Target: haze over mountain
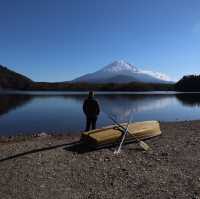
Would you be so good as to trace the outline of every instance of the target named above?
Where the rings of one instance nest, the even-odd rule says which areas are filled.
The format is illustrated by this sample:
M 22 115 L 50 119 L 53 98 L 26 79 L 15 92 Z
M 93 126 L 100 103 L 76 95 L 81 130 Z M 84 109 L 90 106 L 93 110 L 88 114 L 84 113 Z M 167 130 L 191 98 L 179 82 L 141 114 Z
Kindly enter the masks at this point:
M 167 75 L 158 72 L 148 71 L 142 70 L 127 62 L 123 60 L 119 60 L 121 61 L 115 61 L 112 63 L 93 73 L 90 73 L 77 78 L 71 81 L 74 82 L 78 82 L 97 83 L 127 83 L 132 82 L 153 83 L 173 83 Z

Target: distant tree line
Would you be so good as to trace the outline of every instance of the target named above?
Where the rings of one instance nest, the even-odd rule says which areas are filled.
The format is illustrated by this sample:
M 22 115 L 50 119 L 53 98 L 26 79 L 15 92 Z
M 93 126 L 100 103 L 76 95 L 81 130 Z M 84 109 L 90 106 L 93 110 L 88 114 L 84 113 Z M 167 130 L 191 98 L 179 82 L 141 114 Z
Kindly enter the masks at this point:
M 90 90 L 97 91 L 172 91 L 174 88 L 175 87 L 171 84 L 151 84 L 134 82 L 130 83 L 123 84 L 115 83 L 107 83 L 101 84 L 87 83 L 81 82 L 83 83 L 65 83 L 67 82 L 61 83 L 53 83 L 37 82 L 30 85 L 29 90 L 43 90 L 49 91 L 53 90 L 60 91 L 86 91 Z
M 175 84 L 175 89 L 178 91 L 184 91 L 189 92 L 190 90 L 190 92 L 194 91 L 192 92 L 196 91 L 200 91 L 200 75 L 188 75 L 190 76 L 185 76 L 179 81 Z
M 24 76 L 9 69 L 1 65 L 0 66 L 0 90 L 3 89 L 17 89 L 22 90 L 28 88 L 33 82 L 33 81 L 25 76 Z

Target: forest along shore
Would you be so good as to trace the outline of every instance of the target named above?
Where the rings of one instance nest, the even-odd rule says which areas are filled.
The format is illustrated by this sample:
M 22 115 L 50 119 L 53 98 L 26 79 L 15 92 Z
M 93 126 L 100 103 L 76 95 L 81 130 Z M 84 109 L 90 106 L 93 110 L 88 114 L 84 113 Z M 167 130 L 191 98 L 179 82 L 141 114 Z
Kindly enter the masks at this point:
M 57 198 L 61 199 L 70 198 L 159 198 L 200 198 L 200 121 L 188 121 L 185 122 L 161 123 L 162 136 L 148 140 L 147 143 L 151 146 L 152 151 L 145 152 L 140 149 L 138 145 L 134 143 L 124 146 L 121 154 L 117 156 L 113 154 L 114 148 L 107 149 L 103 149 L 96 151 L 81 153 L 74 148 L 68 149 L 64 146 L 56 148 L 51 146 L 60 145 L 76 141 L 80 138 L 69 136 L 38 136 L 27 139 L 15 140 L 0 143 L 0 198 L 8 199 L 11 198 L 19 199 L 32 198 L 53 199 Z M 35 149 L 51 147 L 51 150 L 36 151 Z M 28 151 L 33 151 L 29 153 L 21 154 Z M 18 156 L 12 157 L 17 154 Z

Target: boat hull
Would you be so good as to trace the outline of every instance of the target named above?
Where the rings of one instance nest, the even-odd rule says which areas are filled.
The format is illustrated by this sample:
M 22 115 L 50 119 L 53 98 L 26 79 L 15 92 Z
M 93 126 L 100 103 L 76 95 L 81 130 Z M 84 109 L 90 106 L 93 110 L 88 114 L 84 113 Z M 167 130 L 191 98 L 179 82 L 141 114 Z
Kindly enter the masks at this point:
M 122 137 L 123 133 L 122 129 L 116 125 L 111 125 L 113 126 L 109 126 L 87 132 L 83 132 L 81 136 L 81 140 L 90 145 L 96 146 L 100 145 L 116 143 L 120 141 Z M 143 122 L 137 122 L 129 124 L 129 125 L 128 129 L 129 133 L 127 136 L 125 141 L 128 142 L 132 141 L 136 141 L 135 137 L 136 137 L 141 140 L 143 140 L 147 139 L 161 135 L 160 125 L 158 121 L 145 121 Z M 125 128 L 126 128 L 126 123 L 122 123 L 124 124 L 120 124 Z

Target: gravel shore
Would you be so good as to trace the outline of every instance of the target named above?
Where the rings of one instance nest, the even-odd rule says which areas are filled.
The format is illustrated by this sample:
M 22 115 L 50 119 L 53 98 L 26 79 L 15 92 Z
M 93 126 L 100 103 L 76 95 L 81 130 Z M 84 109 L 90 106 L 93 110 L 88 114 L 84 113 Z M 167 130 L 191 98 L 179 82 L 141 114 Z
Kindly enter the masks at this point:
M 77 152 L 76 148 L 66 148 L 67 144 L 78 140 L 78 137 L 62 136 L 40 136 L 22 140 L 14 140 L 6 142 L 0 142 L 0 199 L 7 199 L 83 199 L 87 198 L 96 199 L 96 198 L 103 199 L 111 198 L 118 199 L 130 199 L 134 198 L 155 199 L 175 198 L 184 199 L 196 199 L 200 198 L 200 121 L 189 121 L 185 122 L 161 123 L 162 136 L 145 141 L 151 146 L 152 150 L 147 152 L 142 151 L 136 143 L 129 144 L 123 147 L 122 153 L 117 156 L 113 154 L 114 148 L 110 148 L 81 153 Z M 59 147 L 52 147 L 57 145 L 63 145 Z M 44 150 L 36 150 L 42 148 Z

